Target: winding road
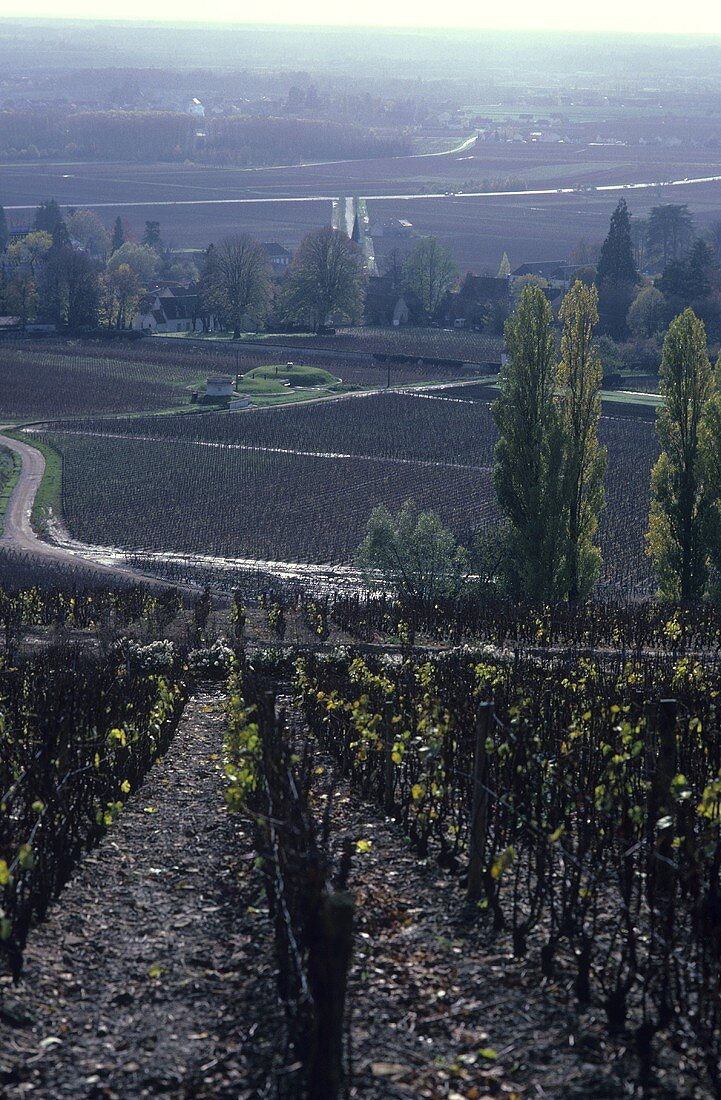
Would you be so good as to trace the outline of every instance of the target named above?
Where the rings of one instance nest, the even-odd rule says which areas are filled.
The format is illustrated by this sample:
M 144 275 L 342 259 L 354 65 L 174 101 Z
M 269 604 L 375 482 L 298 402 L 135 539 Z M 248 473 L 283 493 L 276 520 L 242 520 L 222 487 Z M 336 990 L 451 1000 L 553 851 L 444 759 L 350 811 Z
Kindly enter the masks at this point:
M 54 541 L 48 542 L 38 536 L 32 526 L 31 518 L 34 501 L 45 471 L 45 458 L 38 449 L 27 443 L 4 434 L 0 425 L 0 445 L 17 454 L 21 460 L 21 470 L 7 506 L 0 546 L 31 555 L 40 561 L 76 568 L 80 566 L 93 570 L 107 577 L 120 575 L 130 579 L 150 581 L 157 585 L 172 584 L 146 572 L 131 562 L 139 557 L 149 562 L 207 567 L 235 572 L 246 570 L 268 572 L 281 579 L 312 581 L 322 587 L 358 588 L 362 579 L 359 572 L 352 566 L 260 560 L 247 558 L 222 558 L 217 556 L 166 551 L 134 551 L 130 549 L 89 545 L 73 539 L 59 524 L 53 533 Z M 326 396 L 318 400 L 347 401 L 388 391 L 382 389 Z M 467 382 L 455 381 L 446 385 L 464 386 L 478 381 L 474 379 Z M 418 392 L 424 387 L 418 387 L 415 396 L 431 396 Z M 174 586 L 184 588 L 201 587 L 184 584 Z M 443 389 L 446 384 L 428 388 Z
M 0 547 L 31 555 L 40 562 L 75 568 L 82 567 L 108 577 L 124 576 L 134 580 L 152 580 L 157 586 L 165 586 L 167 582 L 145 575 L 140 571 L 122 563 L 104 564 L 94 558 L 93 547 L 82 547 L 78 543 L 78 549 L 52 544 L 41 539 L 34 530 L 31 523 L 32 508 L 45 471 L 45 459 L 41 452 L 31 445 L 5 435 L 0 427 L 0 445 L 17 454 L 21 460 L 21 468 L 18 479 L 12 491 L 4 517 L 3 535 L 0 539 Z
M 0 542 L 0 546 L 11 545 L 13 549 L 37 553 L 39 547 L 49 550 L 55 549 L 40 540 L 32 528 L 30 518 L 35 497 L 45 472 L 45 459 L 41 452 L 25 443 L 17 441 L 0 433 L 0 445 L 17 454 L 21 460 L 21 470 L 16 484 L 11 494 L 4 518 L 4 530 Z

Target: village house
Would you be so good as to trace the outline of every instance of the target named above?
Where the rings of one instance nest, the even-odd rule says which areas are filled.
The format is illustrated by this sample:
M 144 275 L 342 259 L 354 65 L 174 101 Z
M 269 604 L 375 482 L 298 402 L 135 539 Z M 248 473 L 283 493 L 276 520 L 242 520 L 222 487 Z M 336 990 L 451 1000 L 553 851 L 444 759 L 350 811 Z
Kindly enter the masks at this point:
M 215 331 L 218 326 L 215 317 L 203 317 L 199 294 L 192 288 L 177 288 L 163 287 L 143 298 L 139 309 L 133 318 L 131 326 L 133 330 L 150 333 L 197 332 Z
M 369 231 L 369 235 L 374 238 L 385 238 L 391 240 L 409 240 L 413 235 L 413 224 L 406 219 L 397 219 L 393 218 L 380 222 L 373 222 Z
M 480 329 L 486 330 L 490 317 L 498 318 L 497 324 L 501 324 L 508 312 L 510 302 L 508 278 L 502 277 L 478 276 L 469 273 L 465 277 L 458 291 L 448 293 L 441 304 L 439 311 L 439 316 L 443 323 L 457 328 Z
M 266 242 L 261 245 L 270 261 L 273 275 L 283 275 L 289 266 L 292 258 L 292 253 L 276 242 Z
M 533 276 L 545 281 L 550 288 L 568 290 L 575 268 L 566 261 L 556 260 L 527 263 L 521 265 L 511 272 L 510 279 L 512 285 L 520 277 Z

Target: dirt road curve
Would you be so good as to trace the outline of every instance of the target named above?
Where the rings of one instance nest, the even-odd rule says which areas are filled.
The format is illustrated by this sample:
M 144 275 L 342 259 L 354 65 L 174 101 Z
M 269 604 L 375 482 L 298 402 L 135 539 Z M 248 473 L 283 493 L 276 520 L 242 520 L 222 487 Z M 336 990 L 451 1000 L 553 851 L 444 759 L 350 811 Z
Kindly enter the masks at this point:
M 4 533 L 0 542 L 12 545 L 15 549 L 36 552 L 56 549 L 40 541 L 31 526 L 30 517 L 34 500 L 45 470 L 45 461 L 43 455 L 36 449 L 24 443 L 19 442 L 4 435 L 0 435 L 0 444 L 19 455 L 22 462 L 22 469 L 17 483 L 11 495 L 4 520 Z
M 42 453 L 32 446 L 2 434 L 0 429 L 0 444 L 19 455 L 22 463 L 20 475 L 11 495 L 5 515 L 3 536 L 0 540 L 0 548 L 7 547 L 17 551 L 29 553 L 48 562 L 91 570 L 108 577 L 124 576 L 138 580 L 143 578 L 142 574 L 132 568 L 119 565 L 108 566 L 95 562 L 67 549 L 43 541 L 33 530 L 30 520 L 34 500 L 45 470 L 45 461 Z M 162 585 L 162 581 L 152 578 L 154 583 Z

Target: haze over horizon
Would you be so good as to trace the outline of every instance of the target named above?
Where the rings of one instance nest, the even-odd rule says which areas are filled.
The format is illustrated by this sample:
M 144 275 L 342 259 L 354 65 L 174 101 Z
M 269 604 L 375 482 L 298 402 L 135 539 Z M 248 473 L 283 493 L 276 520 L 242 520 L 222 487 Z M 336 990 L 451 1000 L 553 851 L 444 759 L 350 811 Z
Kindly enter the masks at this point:
M 239 6 L 231 0 L 222 0 L 199 16 L 197 6 L 188 0 L 156 0 L 150 18 L 145 0 L 126 0 L 121 10 L 98 11 L 94 0 L 26 0 L 22 4 L 12 1 L 0 15 L 0 19 L 33 19 L 109 21 L 184 24 L 226 24 L 260 26 L 331 27 L 356 27 L 386 29 L 484 30 L 621 34 L 721 35 L 721 8 L 712 12 L 703 0 L 694 0 L 683 7 L 663 10 L 649 0 L 643 0 L 632 7 L 620 0 L 612 0 L 600 7 L 584 8 L 569 0 L 560 0 L 552 9 L 524 0 L 519 0 L 513 10 L 487 8 L 481 13 L 469 1 L 449 10 L 427 2 L 419 3 L 403 0 L 390 8 L 380 0 L 369 0 L 360 9 L 346 8 L 340 21 L 338 15 L 338 5 L 330 0 L 310 0 L 302 6 L 302 15 L 293 0 L 280 0 L 271 8 L 255 0 Z

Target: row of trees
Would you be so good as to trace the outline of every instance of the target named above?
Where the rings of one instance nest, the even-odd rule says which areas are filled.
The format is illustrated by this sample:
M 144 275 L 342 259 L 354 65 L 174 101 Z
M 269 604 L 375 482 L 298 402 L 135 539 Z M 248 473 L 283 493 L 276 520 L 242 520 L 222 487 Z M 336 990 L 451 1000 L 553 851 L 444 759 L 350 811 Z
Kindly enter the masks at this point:
M 96 160 L 124 160 L 149 163 L 188 160 L 224 164 L 288 164 L 310 159 L 362 158 L 404 154 L 410 151 L 409 139 L 396 123 L 380 132 L 358 123 L 321 118 L 253 117 L 244 114 L 200 119 L 188 113 L 141 110 L 79 111 L 44 107 L 36 108 L 4 109 L 0 114 L 0 157 L 33 160 L 50 156 L 66 156 Z
M 103 324 L 120 329 L 129 325 L 147 287 L 160 278 L 198 282 L 200 317 L 215 316 L 238 337 L 244 328 L 260 328 L 272 313 L 287 323 L 309 324 L 319 329 L 333 317 L 353 322 L 361 319 L 365 284 L 362 253 L 346 235 L 325 227 L 309 234 L 300 245 L 291 271 L 280 290 L 275 287 L 268 258 L 262 246 L 247 234 L 230 235 L 207 249 L 200 275 L 194 265 L 177 264 L 164 246 L 158 221 L 148 221 L 141 241 L 126 238 L 126 229 L 118 217 L 111 233 L 92 210 L 71 211 L 63 217 L 57 204 L 51 199 L 37 209 L 32 230 L 10 244 L 4 211 L 0 210 L 0 312 L 18 316 L 23 322 L 35 317 L 72 328 L 92 327 Z
M 367 283 L 362 252 L 345 234 L 326 227 L 309 233 L 299 246 L 287 278 L 274 280 L 264 247 L 247 234 L 231 234 L 206 250 L 200 272 L 192 263 L 178 262 L 164 245 L 158 221 L 147 221 L 141 241 L 130 238 L 120 217 L 110 231 L 92 210 L 70 210 L 64 217 L 55 201 L 49 200 L 38 207 L 32 230 L 10 244 L 4 213 L 0 206 L 0 312 L 26 320 L 34 318 L 73 328 L 106 325 L 120 329 L 129 325 L 146 289 L 159 279 L 198 284 L 198 317 L 209 323 L 211 316 L 237 338 L 244 329 L 258 329 L 269 323 L 275 326 L 310 326 L 317 331 L 330 323 L 358 323 L 362 318 Z M 406 258 L 394 253 L 389 264 L 392 304 L 404 293 L 417 304 L 417 319 L 430 319 L 458 277 L 449 252 L 434 238 L 423 238 Z
M 317 331 L 333 321 L 359 322 L 362 314 L 365 286 L 363 253 L 345 233 L 324 226 L 307 234 L 298 248 L 287 276 L 277 288 L 273 283 L 270 264 L 262 245 L 246 234 L 228 236 L 207 249 L 199 281 L 199 291 L 202 313 L 213 316 L 237 338 L 243 330 L 262 328 L 271 314 L 280 324 L 309 326 Z
M 522 292 L 517 308 L 506 324 L 506 344 L 510 363 L 501 375 L 500 395 L 491 409 L 499 431 L 494 478 L 499 505 L 507 520 L 504 559 L 511 589 L 533 600 L 567 597 L 573 601 L 588 595 L 600 572 L 601 557 L 596 541 L 599 514 L 604 502 L 603 483 L 605 452 L 598 444 L 602 369 L 592 337 L 598 317 L 596 288 L 577 281 L 564 299 L 560 314 L 563 325 L 560 363 L 556 359 L 551 310 L 543 291 L 531 285 Z
M 365 570 L 376 571 L 407 597 L 424 600 L 458 591 L 471 573 L 502 584 L 510 595 L 538 602 L 588 598 L 598 578 L 602 562 L 598 541 L 599 515 L 604 506 L 605 449 L 599 445 L 601 366 L 593 333 L 598 320 L 596 287 L 578 281 L 565 296 L 560 313 L 562 331 L 559 358 L 556 353 L 550 306 L 540 287 L 527 286 L 505 328 L 509 360 L 500 377 L 500 394 L 491 409 L 499 434 L 495 454 L 494 483 L 503 520 L 498 551 L 492 560 L 481 540 L 469 553 L 431 512 L 418 515 L 410 503 L 395 518 L 383 506 L 374 511 L 356 559 Z M 646 547 L 655 567 L 660 597 L 685 606 L 708 596 L 721 573 L 721 357 L 714 371 L 709 360 L 704 324 L 689 308 L 671 323 L 664 343 L 660 386 L 665 403 L 658 413 L 657 430 L 662 449 L 651 475 L 651 501 Z
M 273 284 L 263 249 L 247 235 L 229 236 L 207 250 L 199 282 L 204 314 L 213 315 L 238 336 L 244 325 L 257 328 L 266 323 L 282 326 L 309 326 L 316 331 L 331 323 L 358 323 L 363 315 L 367 285 L 362 252 L 344 233 L 326 227 L 308 234 L 300 244 L 287 277 L 278 287 Z M 436 315 L 448 293 L 456 284 L 458 272 L 448 249 L 434 237 L 421 239 L 407 256 L 394 249 L 387 258 L 385 266 L 388 283 L 384 312 L 390 316 L 399 297 L 404 294 L 415 319 L 426 322 Z
M 586 281 L 594 281 L 599 289 L 600 331 L 617 341 L 636 340 L 655 340 L 666 331 L 672 319 L 689 306 L 703 319 L 710 334 L 715 338 L 721 337 L 721 222 L 714 223 L 706 238 L 695 236 L 692 216 L 686 204 L 664 204 L 653 208 L 647 219 L 632 219 L 623 198 L 613 213 L 609 232 L 596 257 L 592 248 L 582 242 L 573 257 L 586 268 L 578 273 Z M 639 273 L 650 268 L 658 271 L 653 279 Z
M 32 229 L 22 237 L 11 241 L 4 212 L 0 206 L 0 312 L 26 321 L 36 319 L 73 329 L 93 327 L 103 324 L 121 328 L 129 324 L 145 287 L 158 277 L 180 280 L 198 278 L 196 266 L 177 262 L 162 243 L 159 222 L 148 221 L 141 241 L 126 238 L 126 228 L 118 216 L 111 232 L 93 211 L 71 209 L 63 217 L 56 201 L 49 200 L 39 204 Z
M 602 370 L 592 336 L 597 319 L 597 290 L 577 281 L 566 296 L 560 311 L 563 324 L 560 363 L 556 363 L 549 307 L 539 288 L 527 287 L 505 329 L 509 363 L 501 377 L 501 392 L 492 409 L 500 434 L 496 450 L 495 483 L 499 504 L 507 522 L 505 572 L 513 592 L 533 600 L 580 599 L 589 594 L 599 574 L 602 558 L 596 541 L 599 514 L 604 504 L 605 453 L 598 443 Z M 662 450 L 651 476 L 651 505 L 647 537 L 648 552 L 654 563 L 661 597 L 687 604 L 708 594 L 711 575 L 721 572 L 721 358 L 714 372 L 709 361 L 705 326 L 689 307 L 672 321 L 664 342 L 661 369 L 661 393 L 665 402 L 658 415 L 657 430 Z

